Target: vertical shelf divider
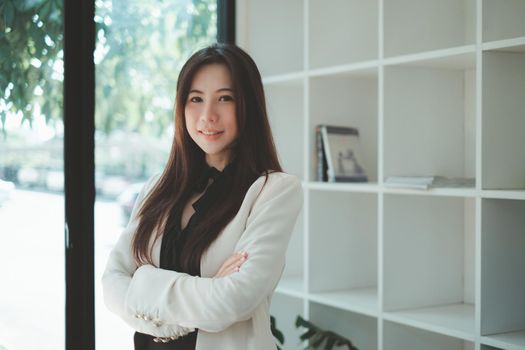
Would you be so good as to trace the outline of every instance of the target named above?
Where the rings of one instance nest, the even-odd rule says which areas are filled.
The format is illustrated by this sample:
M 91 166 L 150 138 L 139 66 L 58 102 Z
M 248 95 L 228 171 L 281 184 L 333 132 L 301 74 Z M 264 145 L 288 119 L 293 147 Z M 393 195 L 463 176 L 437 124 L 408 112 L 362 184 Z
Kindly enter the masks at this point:
M 378 184 L 380 189 L 378 192 L 377 218 L 378 222 L 377 228 L 378 242 L 378 270 L 377 277 L 378 315 L 377 323 L 378 325 L 378 350 L 384 350 L 384 334 L 383 303 L 384 281 L 383 275 L 384 271 L 383 267 L 384 261 L 384 227 L 384 195 L 382 188 L 384 177 L 384 94 L 384 67 L 383 63 L 384 57 L 384 0 L 378 0 L 378 60 L 379 64 L 378 69 L 378 157 Z
M 475 346 L 477 350 L 481 348 L 480 340 L 481 328 L 481 220 L 481 205 L 482 201 L 480 195 L 482 188 L 482 94 L 482 63 L 483 23 L 483 10 L 482 6 L 483 0 L 476 0 L 476 94 L 475 99 L 476 107 L 476 127 L 475 136 L 476 140 L 475 151 L 476 152 L 475 159 L 476 196 L 475 201 L 475 288 L 474 292 L 475 304 Z
M 312 180 L 310 177 L 311 161 L 312 157 L 309 149 L 310 139 L 310 119 L 309 96 L 310 92 L 309 85 L 309 77 L 308 73 L 309 69 L 309 0 L 303 0 L 303 26 L 304 24 L 303 37 L 304 42 L 303 49 L 303 69 L 306 74 L 303 74 L 303 92 L 304 96 L 303 100 L 304 134 L 304 174 L 305 184 L 307 184 Z M 303 214 L 304 226 L 303 263 L 303 292 L 304 297 L 303 302 L 303 311 L 305 319 L 310 319 L 310 310 L 308 297 L 310 280 L 309 278 L 310 274 L 309 262 L 310 260 L 310 229 L 309 225 L 310 199 L 310 190 L 306 185 L 303 189 L 304 193 Z

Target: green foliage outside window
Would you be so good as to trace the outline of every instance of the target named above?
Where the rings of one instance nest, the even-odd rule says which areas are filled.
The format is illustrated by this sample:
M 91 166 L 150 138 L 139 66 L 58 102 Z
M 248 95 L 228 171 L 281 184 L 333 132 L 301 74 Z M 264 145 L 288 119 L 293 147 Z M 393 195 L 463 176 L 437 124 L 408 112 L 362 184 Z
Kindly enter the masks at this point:
M 97 0 L 95 17 L 97 42 L 94 56 L 96 64 L 96 126 L 101 133 L 108 135 L 115 130 L 134 131 L 157 137 L 163 134 L 171 121 L 177 75 L 182 65 L 191 53 L 215 40 L 216 34 L 216 0 L 171 1 L 153 0 L 149 1 Z M 0 126 L 4 133 L 7 118 L 15 115 L 22 116 L 22 122 L 31 124 L 37 109 L 44 115 L 47 123 L 52 125 L 58 120 L 62 120 L 63 42 L 63 0 L 1 0 L 0 8 Z
M 2 129 L 5 133 L 4 125 L 9 114 L 21 113 L 23 122 L 31 123 L 36 106 L 40 105 L 41 113 L 45 115 L 48 122 L 53 118 L 62 118 L 62 71 L 63 23 L 62 18 L 63 4 L 61 0 L 3 0 L 0 4 L 0 119 Z
M 192 53 L 216 40 L 217 26 L 217 0 L 95 0 L 96 45 L 94 54 L 96 81 L 95 95 L 96 155 L 97 172 L 139 179 L 163 166 L 168 151 L 173 125 L 173 105 L 178 74 L 183 64 Z M 31 167 L 41 171 L 62 169 L 63 91 L 63 59 L 64 33 L 63 22 L 64 0 L 0 0 L 0 132 L 3 152 L 0 156 L 0 175 L 14 177 L 21 167 Z M 41 125 L 41 120 L 54 131 L 54 138 L 39 143 L 12 125 Z

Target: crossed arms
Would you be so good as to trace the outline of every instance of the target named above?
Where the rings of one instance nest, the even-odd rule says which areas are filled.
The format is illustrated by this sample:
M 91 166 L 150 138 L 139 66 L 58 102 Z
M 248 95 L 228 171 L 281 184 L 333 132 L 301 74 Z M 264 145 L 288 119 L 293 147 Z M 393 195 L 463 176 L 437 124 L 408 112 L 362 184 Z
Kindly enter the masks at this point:
M 302 191 L 300 181 L 295 177 L 281 173 L 274 173 L 269 175 L 268 181 L 254 202 L 243 232 L 233 251 L 248 251 L 249 257 L 240 271 L 220 278 L 197 277 L 174 271 L 161 269 L 151 265 L 138 266 L 131 255 L 131 240 L 137 226 L 136 211 L 140 203 L 136 205 L 130 221 L 110 255 L 103 279 L 104 297 L 107 307 L 137 331 L 159 337 L 181 336 L 190 332 L 197 328 L 210 332 L 219 332 L 237 322 L 249 319 L 256 308 L 272 293 L 280 278 L 284 267 L 286 250 L 302 201 Z M 148 186 L 147 184 L 136 202 L 142 202 Z M 253 186 L 265 178 L 259 178 Z

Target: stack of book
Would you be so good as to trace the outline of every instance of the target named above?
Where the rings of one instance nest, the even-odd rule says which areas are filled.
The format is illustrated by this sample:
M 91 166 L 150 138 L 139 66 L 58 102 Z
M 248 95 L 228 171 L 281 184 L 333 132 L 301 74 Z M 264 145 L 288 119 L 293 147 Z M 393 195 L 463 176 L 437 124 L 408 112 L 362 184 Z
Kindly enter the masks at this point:
M 426 190 L 432 188 L 469 188 L 475 186 L 475 179 L 471 178 L 453 178 L 442 176 L 392 176 L 386 178 L 384 184 L 388 187 L 406 188 Z

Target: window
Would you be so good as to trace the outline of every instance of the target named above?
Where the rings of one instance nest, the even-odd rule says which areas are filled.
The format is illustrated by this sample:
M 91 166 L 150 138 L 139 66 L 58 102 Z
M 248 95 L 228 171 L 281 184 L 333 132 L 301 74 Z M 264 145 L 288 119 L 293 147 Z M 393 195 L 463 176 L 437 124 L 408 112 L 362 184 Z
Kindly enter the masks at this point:
M 95 279 L 96 341 L 97 349 L 104 350 L 131 349 L 133 342 L 133 330 L 104 307 L 100 282 L 109 252 L 117 240 L 127 222 L 136 198 L 144 182 L 151 176 L 162 171 L 170 150 L 173 132 L 173 108 L 178 74 L 183 64 L 194 51 L 216 41 L 217 31 L 217 0 L 188 0 L 166 1 L 120 0 L 106 1 L 96 1 L 97 40 L 95 52 L 96 76 L 95 150 L 96 186 L 95 221 Z
M 68 66 L 79 76 L 85 73 L 81 65 L 68 64 L 68 56 L 64 54 L 64 21 L 71 28 L 78 12 L 89 13 L 90 2 L 70 3 L 64 12 L 63 0 L 42 0 L 38 2 L 5 0 L 0 6 L 0 260 L 2 271 L 0 287 L 0 350 L 91 348 L 90 293 L 77 292 L 83 285 L 74 285 L 64 271 L 64 266 L 75 273 L 70 260 L 64 254 L 64 202 L 86 199 L 73 198 L 71 190 L 63 197 L 69 183 L 64 181 L 64 169 L 72 169 L 71 154 L 85 150 L 87 143 L 78 143 L 73 148 L 66 138 L 80 128 L 63 122 L 63 93 L 79 100 L 85 98 L 77 90 L 96 95 L 96 149 L 95 258 L 96 349 L 130 349 L 132 331 L 104 308 L 99 283 L 107 255 L 127 220 L 126 205 L 132 202 L 135 185 L 162 168 L 166 159 L 173 130 L 172 113 L 177 74 L 182 64 L 192 52 L 216 40 L 220 6 L 226 6 L 232 15 L 230 1 L 202 0 L 145 1 L 103 0 L 93 1 L 95 8 L 96 42 L 94 56 L 88 49 L 80 60 L 95 60 L 97 77 L 94 92 L 83 80 L 74 83 L 84 86 L 81 90 L 72 89 L 67 77 Z M 69 35 L 73 37 L 70 53 L 82 47 L 86 34 L 71 30 Z M 233 26 L 226 27 L 227 16 L 222 16 L 224 30 L 218 36 L 231 42 Z M 83 208 L 70 214 L 75 217 L 89 217 L 90 208 L 87 200 Z M 69 291 L 74 288 L 88 307 L 75 305 Z M 89 252 L 89 240 L 77 245 L 76 249 Z M 67 331 L 67 339 L 82 338 L 75 347 L 64 341 Z M 66 304 L 76 317 L 63 311 Z M 86 278 L 77 273 L 78 281 Z M 90 133 L 89 128 L 81 132 Z
M 25 349 L 57 350 L 64 349 L 65 322 L 64 229 L 63 113 L 62 108 L 63 80 L 63 22 L 61 1 L 47 0 L 37 2 L 3 1 L 0 8 L 0 217 L 0 350 Z

